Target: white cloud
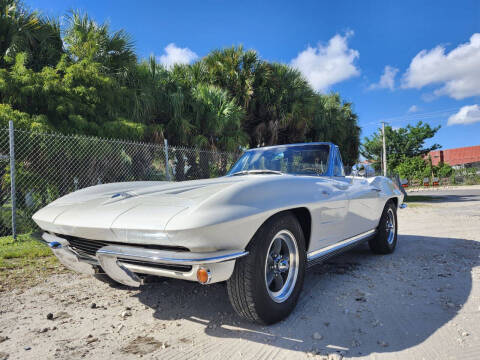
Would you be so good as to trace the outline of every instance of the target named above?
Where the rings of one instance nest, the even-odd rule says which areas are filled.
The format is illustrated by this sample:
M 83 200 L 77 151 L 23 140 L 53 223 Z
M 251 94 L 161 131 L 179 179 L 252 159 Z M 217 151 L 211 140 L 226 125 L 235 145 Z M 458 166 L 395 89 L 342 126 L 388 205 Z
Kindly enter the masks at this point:
M 480 122 L 480 106 L 476 104 L 474 105 L 464 106 L 455 114 L 449 117 L 447 125 L 464 124 L 471 124 L 476 122 Z
M 198 58 L 197 54 L 188 48 L 182 48 L 178 47 L 173 43 L 169 43 L 165 48 L 165 53 L 159 57 L 159 61 L 168 68 L 172 67 L 175 64 L 188 64 L 192 62 Z
M 332 85 L 361 74 L 359 70 L 353 62 L 359 57 L 359 51 L 348 48 L 347 39 L 353 35 L 353 31 L 349 31 L 343 36 L 338 34 L 332 37 L 326 45 L 318 44 L 317 48 L 308 46 L 307 49 L 299 53 L 298 56 L 291 61 L 291 66 L 298 69 L 306 78 L 315 90 L 323 92 L 327 91 Z
M 461 44 L 447 54 L 445 47 L 440 45 L 430 50 L 421 50 L 412 60 L 409 67 L 403 76 L 402 87 L 407 88 L 415 88 L 419 89 L 425 86 L 435 84 L 441 85 L 434 92 L 435 96 L 447 95 L 455 99 L 460 99 L 480 95 L 480 33 L 474 33 L 466 44 Z
M 419 111 L 420 110 L 418 106 L 414 105 L 413 105 L 408 109 L 408 113 L 414 113 Z
M 369 89 L 389 89 L 393 91 L 395 87 L 395 79 L 397 72 L 398 74 L 399 69 L 388 65 L 386 66 L 385 66 L 383 74 L 382 74 L 378 83 L 372 84 L 370 85 Z

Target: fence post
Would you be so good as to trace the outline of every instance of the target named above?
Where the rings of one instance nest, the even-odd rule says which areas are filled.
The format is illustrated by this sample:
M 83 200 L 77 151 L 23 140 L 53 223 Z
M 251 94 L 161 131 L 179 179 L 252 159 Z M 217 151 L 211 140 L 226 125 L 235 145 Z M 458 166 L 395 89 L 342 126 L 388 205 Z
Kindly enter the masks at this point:
M 166 177 L 168 181 L 170 181 L 169 164 L 168 147 L 168 140 L 166 139 L 164 139 L 164 143 L 165 161 L 165 165 Z
M 16 199 L 15 176 L 15 162 L 14 139 L 14 132 L 13 121 L 9 121 L 9 139 L 10 161 L 10 170 L 11 192 L 12 216 L 11 215 L 12 227 L 12 235 L 15 240 L 16 238 Z

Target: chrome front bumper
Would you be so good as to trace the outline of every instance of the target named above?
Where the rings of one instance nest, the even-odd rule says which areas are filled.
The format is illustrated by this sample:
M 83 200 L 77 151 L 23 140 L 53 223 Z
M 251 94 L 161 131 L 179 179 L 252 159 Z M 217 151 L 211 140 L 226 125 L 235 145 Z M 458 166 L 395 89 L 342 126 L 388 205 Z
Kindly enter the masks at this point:
M 108 245 L 97 250 L 93 260 L 81 258 L 70 246 L 68 240 L 48 233 L 44 233 L 36 238 L 47 244 L 63 265 L 76 272 L 91 275 L 98 272 L 99 266 L 111 278 L 125 285 L 137 287 L 142 284 L 142 278 L 136 274 L 145 274 L 175 278 L 193 281 L 197 281 L 197 270 L 201 267 L 207 267 L 211 276 L 210 283 L 228 280 L 232 273 L 236 259 L 245 256 L 248 252 L 241 250 L 233 250 L 204 253 L 198 253 L 149 249 L 125 245 Z M 190 270 L 185 272 L 159 268 L 154 266 L 155 264 L 162 265 L 192 266 Z

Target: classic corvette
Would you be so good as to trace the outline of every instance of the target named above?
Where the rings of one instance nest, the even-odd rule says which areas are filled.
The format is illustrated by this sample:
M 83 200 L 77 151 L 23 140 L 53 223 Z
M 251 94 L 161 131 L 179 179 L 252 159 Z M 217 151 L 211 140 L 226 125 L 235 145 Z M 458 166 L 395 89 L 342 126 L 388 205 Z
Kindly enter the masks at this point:
M 246 151 L 224 177 L 181 182 L 136 182 L 99 185 L 80 190 L 58 199 L 34 214 L 33 219 L 43 231 L 41 237 L 65 266 L 80 273 L 100 274 L 128 286 L 140 286 L 146 274 L 195 281 L 204 284 L 227 281 L 228 295 L 234 309 L 240 316 L 264 324 L 270 324 L 285 318 L 293 310 L 301 290 L 306 269 L 312 265 L 366 241 L 375 254 L 393 253 L 397 243 L 397 209 L 403 206 L 403 195 L 397 184 L 385 177 L 346 176 L 338 147 L 330 143 L 306 143 L 257 148 Z

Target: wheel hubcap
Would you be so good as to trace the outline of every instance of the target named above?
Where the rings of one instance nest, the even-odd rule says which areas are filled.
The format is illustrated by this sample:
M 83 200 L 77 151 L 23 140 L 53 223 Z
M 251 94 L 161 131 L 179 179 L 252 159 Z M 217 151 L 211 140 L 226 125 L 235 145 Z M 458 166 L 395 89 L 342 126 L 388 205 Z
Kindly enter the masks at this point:
M 390 207 L 387 212 L 387 218 L 386 225 L 385 229 L 387 233 L 387 241 L 390 246 L 393 243 L 395 235 L 395 217 L 392 209 Z
M 270 244 L 267 254 L 265 268 L 265 282 L 269 295 L 275 302 L 280 303 L 285 301 L 291 294 L 294 288 L 298 274 L 299 255 L 298 248 L 294 235 L 289 230 L 282 230 L 274 236 Z

